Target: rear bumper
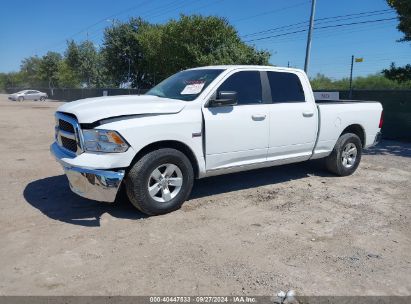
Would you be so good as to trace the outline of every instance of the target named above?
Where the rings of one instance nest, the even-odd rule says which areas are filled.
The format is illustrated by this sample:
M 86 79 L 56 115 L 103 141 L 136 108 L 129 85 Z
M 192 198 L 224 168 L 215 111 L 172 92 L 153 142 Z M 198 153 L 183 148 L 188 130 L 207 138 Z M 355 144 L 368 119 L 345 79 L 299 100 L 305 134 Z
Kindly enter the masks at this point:
M 106 202 L 114 202 L 118 191 L 125 174 L 123 170 L 102 170 L 90 169 L 74 166 L 71 165 L 64 161 L 65 158 L 72 158 L 67 154 L 55 143 L 53 143 L 50 148 L 51 153 L 62 166 L 69 181 L 70 187 L 73 192 L 83 197 L 94 200 Z

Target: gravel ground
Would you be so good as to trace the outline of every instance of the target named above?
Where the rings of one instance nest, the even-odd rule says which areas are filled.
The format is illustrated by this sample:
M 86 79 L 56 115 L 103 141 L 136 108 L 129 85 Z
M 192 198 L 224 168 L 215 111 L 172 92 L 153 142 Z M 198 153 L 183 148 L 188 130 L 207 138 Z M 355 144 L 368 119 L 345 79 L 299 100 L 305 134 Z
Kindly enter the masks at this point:
M 274 295 L 280 290 L 294 290 L 301 295 L 411 295 L 411 160 L 411 144 L 387 141 L 367 152 L 357 172 L 352 176 L 342 178 L 329 175 L 319 162 L 308 162 L 205 179 L 196 182 L 191 199 L 178 211 L 163 216 L 146 217 L 126 203 L 106 204 L 80 198 L 70 191 L 62 170 L 49 153 L 49 145 L 53 141 L 54 123 L 53 113 L 60 102 L 9 102 L 3 94 L 0 98 L 0 148 L 1 160 L 0 183 L 0 262 L 0 295 Z

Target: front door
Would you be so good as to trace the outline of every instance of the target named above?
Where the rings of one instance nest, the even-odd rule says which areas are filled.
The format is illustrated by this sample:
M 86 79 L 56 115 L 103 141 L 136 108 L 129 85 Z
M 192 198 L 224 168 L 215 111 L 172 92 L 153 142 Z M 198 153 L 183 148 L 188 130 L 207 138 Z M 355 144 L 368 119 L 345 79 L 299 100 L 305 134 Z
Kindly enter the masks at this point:
M 260 72 L 256 71 L 239 71 L 231 75 L 221 84 L 217 90 L 217 94 L 222 91 L 233 91 L 237 93 L 238 104 L 234 106 L 210 107 L 203 108 L 205 127 L 206 170 L 211 170 L 243 165 L 265 161 L 268 147 L 269 133 L 269 117 L 268 106 L 263 100 Z

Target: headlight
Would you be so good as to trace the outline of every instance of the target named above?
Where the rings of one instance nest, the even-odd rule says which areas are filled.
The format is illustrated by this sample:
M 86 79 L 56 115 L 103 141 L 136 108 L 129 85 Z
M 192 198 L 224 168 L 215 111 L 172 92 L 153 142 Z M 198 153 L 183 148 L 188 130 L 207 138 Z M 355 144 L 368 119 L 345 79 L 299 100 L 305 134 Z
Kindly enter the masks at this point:
M 106 130 L 92 129 L 94 130 L 83 130 L 84 147 L 85 151 L 94 152 L 99 152 L 114 153 L 125 152 L 130 147 L 127 143 L 116 131 Z

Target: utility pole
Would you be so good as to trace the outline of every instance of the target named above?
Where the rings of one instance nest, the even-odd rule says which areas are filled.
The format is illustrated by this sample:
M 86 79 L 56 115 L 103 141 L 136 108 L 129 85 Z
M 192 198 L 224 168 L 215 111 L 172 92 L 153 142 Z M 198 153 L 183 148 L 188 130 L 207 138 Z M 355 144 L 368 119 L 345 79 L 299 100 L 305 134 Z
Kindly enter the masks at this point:
M 316 0 L 310 0 L 312 1 L 311 14 L 309 28 L 307 40 L 306 54 L 305 61 L 304 70 L 307 74 L 308 72 L 308 67 L 310 59 L 311 45 L 312 36 L 312 32 L 314 28 L 315 9 L 316 5 Z
M 353 73 L 354 59 L 354 55 L 352 55 L 351 62 L 350 78 L 350 86 L 349 95 L 349 99 L 352 99 L 352 95 L 353 91 L 352 84 Z

